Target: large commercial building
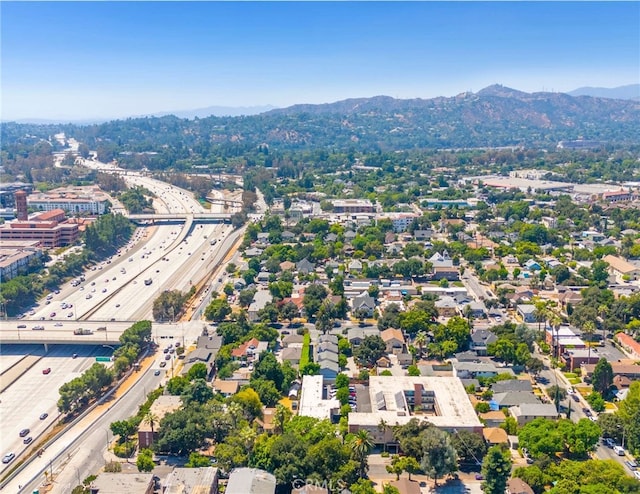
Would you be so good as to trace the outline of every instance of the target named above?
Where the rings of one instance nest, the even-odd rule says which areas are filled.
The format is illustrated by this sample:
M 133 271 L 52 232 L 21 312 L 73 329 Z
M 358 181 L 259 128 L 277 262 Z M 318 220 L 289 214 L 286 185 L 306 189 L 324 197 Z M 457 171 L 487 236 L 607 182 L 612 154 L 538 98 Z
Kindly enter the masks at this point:
M 369 380 L 369 395 L 371 406 L 371 412 L 361 411 L 349 413 L 348 420 L 349 433 L 365 429 L 370 433 L 376 444 L 387 444 L 394 443 L 393 426 L 406 424 L 413 418 L 430 423 L 441 429 L 449 431 L 459 431 L 480 432 L 483 426 L 478 418 L 459 378 L 439 376 L 371 376 Z M 379 427 L 383 422 L 387 427 Z
M 109 196 L 96 186 L 71 186 L 44 192 L 40 192 L 34 193 L 28 196 L 27 201 L 29 207 L 39 211 L 49 211 L 57 209 L 61 209 L 71 214 L 83 214 L 98 215 L 108 212 Z
M 16 220 L 0 225 L 0 241 L 4 242 L 11 241 L 37 241 L 41 243 L 43 248 L 55 248 L 73 244 L 79 237 L 79 225 L 76 223 L 70 223 L 65 221 L 65 211 L 58 209 L 39 214 L 27 220 Z

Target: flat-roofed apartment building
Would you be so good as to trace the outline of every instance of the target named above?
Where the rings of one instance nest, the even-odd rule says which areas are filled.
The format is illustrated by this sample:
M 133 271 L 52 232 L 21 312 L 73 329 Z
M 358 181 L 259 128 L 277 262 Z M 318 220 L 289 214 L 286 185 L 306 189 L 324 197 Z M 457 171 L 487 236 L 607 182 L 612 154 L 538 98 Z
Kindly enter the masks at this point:
M 337 214 L 348 213 L 375 213 L 375 208 L 369 199 L 337 199 L 332 201 L 333 207 L 333 212 Z
M 3 241 L 0 247 L 0 282 L 6 281 L 26 272 L 31 261 L 42 256 L 41 241 Z
M 60 209 L 50 211 L 39 214 L 27 220 L 17 220 L 8 222 L 0 226 L 0 241 L 4 242 L 11 241 L 37 241 L 41 242 L 43 248 L 53 248 L 60 247 L 72 244 L 79 238 L 79 227 L 77 223 L 69 223 L 65 222 L 65 212 Z
M 371 412 L 351 412 L 348 416 L 349 432 L 355 433 L 363 428 L 368 431 L 376 444 L 394 444 L 393 426 L 406 424 L 413 418 L 430 423 L 441 429 L 452 432 L 456 431 L 482 432 L 483 425 L 478 418 L 459 378 L 448 376 L 370 376 L 368 389 L 371 406 Z M 379 427 L 382 422 L 386 427 Z
M 51 211 L 57 209 L 61 209 L 71 214 L 86 214 L 97 215 L 107 213 L 109 202 L 109 196 L 96 186 L 71 186 L 69 187 L 59 188 L 44 192 L 39 192 L 31 194 L 27 197 L 27 204 L 32 208 L 41 211 Z

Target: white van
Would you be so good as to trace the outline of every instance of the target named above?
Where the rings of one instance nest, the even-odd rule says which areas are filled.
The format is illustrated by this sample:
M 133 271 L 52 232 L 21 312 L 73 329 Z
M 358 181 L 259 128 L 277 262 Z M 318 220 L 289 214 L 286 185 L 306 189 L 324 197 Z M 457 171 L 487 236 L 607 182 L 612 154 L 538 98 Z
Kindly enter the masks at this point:
M 625 449 L 620 446 L 617 445 L 613 447 L 614 452 L 619 456 L 624 456 L 625 454 Z

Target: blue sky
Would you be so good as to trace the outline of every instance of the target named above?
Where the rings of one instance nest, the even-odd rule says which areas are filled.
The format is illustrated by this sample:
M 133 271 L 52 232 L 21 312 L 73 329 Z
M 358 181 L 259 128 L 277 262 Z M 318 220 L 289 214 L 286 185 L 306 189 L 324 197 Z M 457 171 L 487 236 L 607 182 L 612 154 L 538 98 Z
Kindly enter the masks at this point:
M 321 103 L 382 94 L 400 98 L 448 96 L 498 83 L 525 91 L 567 91 L 583 86 L 612 87 L 640 82 L 640 2 L 179 2 L 4 2 L 0 3 L 1 24 L 2 120 L 30 118 L 61 119 L 109 118 L 212 106 L 289 105 L 299 103 Z

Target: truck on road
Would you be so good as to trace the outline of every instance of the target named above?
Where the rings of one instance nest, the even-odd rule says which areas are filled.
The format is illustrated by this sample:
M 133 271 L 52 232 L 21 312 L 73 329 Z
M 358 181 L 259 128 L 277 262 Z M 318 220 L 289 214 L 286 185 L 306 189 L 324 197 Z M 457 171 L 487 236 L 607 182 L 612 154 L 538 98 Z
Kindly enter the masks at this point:
M 89 335 L 93 334 L 93 331 L 90 329 L 76 328 L 78 329 L 74 329 L 74 335 Z

